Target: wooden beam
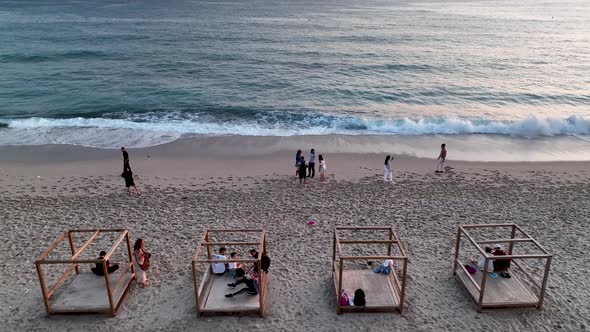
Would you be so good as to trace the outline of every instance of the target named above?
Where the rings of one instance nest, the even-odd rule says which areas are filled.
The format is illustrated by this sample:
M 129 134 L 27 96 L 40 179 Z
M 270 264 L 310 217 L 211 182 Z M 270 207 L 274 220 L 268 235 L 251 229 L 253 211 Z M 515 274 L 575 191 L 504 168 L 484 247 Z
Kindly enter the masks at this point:
M 535 286 L 541 289 L 541 285 L 539 285 L 532 275 L 527 272 L 524 268 L 524 267 L 520 265 L 517 260 L 513 260 L 512 263 L 521 270 L 524 275 L 529 278 L 529 279 L 533 284 Z
M 73 239 L 73 235 L 71 231 L 67 233 L 69 234 L 68 235 L 70 246 L 72 256 L 76 253 L 75 246 Z M 78 264 L 76 262 L 75 266 L 75 270 L 76 274 L 78 274 L 80 273 Z
M 121 271 L 121 275 L 112 291 L 113 294 L 116 294 L 118 289 L 121 285 L 124 279 L 126 279 L 127 272 L 131 266 L 127 265 L 124 270 Z
M 198 281 L 197 266 L 197 262 L 193 259 L 192 263 L 193 281 L 194 290 L 195 296 L 196 307 L 197 313 L 197 317 L 201 316 L 200 315 L 200 307 L 199 294 Z
M 519 225 L 515 224 L 515 227 L 524 235 L 531 239 L 532 239 L 533 243 L 542 251 L 546 254 L 549 255 L 553 255 L 548 251 L 537 241 L 521 228 Z
M 206 231 L 205 231 L 202 236 L 201 240 L 200 240 L 195 253 L 192 260 L 195 261 L 198 257 L 200 253 L 200 251 L 202 247 L 202 243 L 206 241 L 207 233 Z
M 62 276 L 56 283 L 49 291 L 47 294 L 47 296 L 49 299 L 57 289 L 67 278 L 75 268 L 75 266 L 73 263 L 72 266 L 70 266 Z
M 127 230 L 127 229 L 122 228 L 124 229 L 72 229 L 68 231 L 71 232 L 85 232 L 87 233 L 94 232 L 97 230 L 104 233 L 109 232 L 121 232 Z
M 504 227 L 511 227 L 516 224 L 508 223 L 500 223 L 496 224 L 472 224 L 462 225 L 459 227 L 468 228 L 485 228 Z
M 343 254 L 342 249 L 340 243 L 339 236 L 337 230 L 339 228 L 336 228 L 335 234 L 337 250 L 338 250 L 339 256 Z
M 389 244 L 396 243 L 399 241 L 393 240 L 340 240 L 339 243 L 344 244 Z
M 107 292 L 110 308 L 110 312 L 112 316 L 115 316 L 115 305 L 113 299 L 113 297 L 110 285 L 109 275 L 107 266 L 106 261 L 108 260 L 104 259 L 103 262 L 103 270 L 106 284 Z
M 337 296 L 337 313 L 341 313 L 341 304 L 340 306 L 341 300 L 342 287 L 343 271 L 343 259 L 341 255 L 339 262 L 340 262 L 339 267 L 338 289 Z
M 463 270 L 466 274 L 470 280 L 477 290 L 481 292 L 481 289 L 477 282 L 475 280 L 467 270 L 462 262 L 458 259 L 457 258 L 456 262 Z
M 234 263 L 232 262 L 241 263 L 239 262 L 246 263 L 251 263 L 258 262 L 258 260 L 256 259 L 197 259 L 193 261 L 195 261 L 201 263 Z
M 480 292 L 478 302 L 478 312 L 481 312 L 482 308 L 483 301 L 485 293 L 485 288 L 488 276 L 488 263 L 489 259 L 485 254 L 484 257 L 484 268 L 481 281 Z M 472 279 L 470 274 L 468 272 L 468 276 Z
M 504 259 L 513 259 L 517 258 L 524 259 L 543 258 L 547 258 L 552 257 L 552 255 L 540 254 L 534 254 L 526 255 L 522 254 L 524 255 L 513 255 L 495 256 L 491 256 L 488 258 L 493 260 Z
M 37 260 L 37 261 L 41 261 L 42 260 L 49 255 L 50 252 L 54 249 L 66 238 L 67 234 L 67 232 L 63 232 L 49 248 L 42 253 Z
M 390 227 L 382 226 L 336 226 L 337 230 L 388 230 L 389 228 Z
M 537 307 L 539 310 L 542 309 L 547 284 L 549 275 L 550 268 L 552 260 L 552 257 L 548 257 L 545 266 L 545 270 L 541 288 L 538 302 Z
M 458 258 L 460 247 L 461 234 L 462 230 L 461 227 L 458 227 L 457 236 L 456 240 L 455 251 L 453 267 L 453 274 L 456 274 Z
M 261 243 L 259 242 L 203 242 L 202 245 L 211 246 L 224 246 L 237 245 L 235 246 L 244 245 L 249 245 L 247 246 L 257 245 Z
M 132 278 L 130 279 L 134 279 L 135 277 L 135 267 L 133 263 L 134 262 L 132 250 L 131 251 L 130 235 L 128 231 L 127 233 L 126 239 L 127 245 L 127 249 L 129 257 L 130 266 L 131 268 Z
M 513 225 L 511 231 L 511 239 L 515 239 L 516 237 L 516 225 Z M 508 254 L 511 255 L 513 254 L 514 242 L 511 242 L 509 243 Z
M 348 260 L 366 260 L 370 259 L 383 260 L 387 259 L 398 260 L 403 260 L 407 258 L 406 256 L 340 256 L 341 259 Z M 507 256 L 502 256 L 505 257 Z
M 85 264 L 96 263 L 100 263 L 104 260 L 95 259 L 91 259 L 81 260 L 76 259 L 74 260 L 69 259 L 67 260 L 46 260 L 38 261 L 39 264 Z
M 104 261 L 109 260 L 110 256 L 113 254 L 120 244 L 125 238 L 128 232 L 127 230 L 124 230 L 120 237 L 118 238 L 111 248 L 104 257 Z
M 478 244 L 482 244 L 499 243 L 510 243 L 511 245 L 516 242 L 533 242 L 534 240 L 527 238 L 514 238 L 512 239 L 499 239 L 489 240 L 477 241 Z
M 459 226 L 459 227 L 465 236 L 478 250 L 481 254 L 485 256 L 485 252 L 484 251 L 462 226 Z
M 397 241 L 397 246 L 400 251 L 400 254 L 407 257 L 407 254 L 404 248 L 403 248 L 401 240 L 396 230 L 392 227 L 390 227 L 390 228 L 394 236 L 394 240 L 395 238 L 398 242 Z
M 98 230 L 96 230 L 92 236 L 84 243 L 72 257 L 71 260 L 76 260 L 76 259 L 92 242 L 97 236 L 98 235 L 100 231 Z
M 41 288 L 45 306 L 46 307 L 46 311 L 49 315 L 51 313 L 49 301 L 49 296 L 47 295 L 47 291 L 44 276 L 41 265 L 37 261 L 36 263 L 37 272 L 38 274 Z

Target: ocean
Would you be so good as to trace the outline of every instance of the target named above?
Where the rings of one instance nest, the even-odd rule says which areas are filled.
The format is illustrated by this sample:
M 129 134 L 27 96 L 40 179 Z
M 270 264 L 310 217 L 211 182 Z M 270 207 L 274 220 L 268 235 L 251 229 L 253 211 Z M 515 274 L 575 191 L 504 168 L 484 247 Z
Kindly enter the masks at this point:
M 387 1 L 309 0 L 172 1 L 136 0 L 43 1 L 5 0 L 0 3 L 0 145 L 73 144 L 104 148 L 153 146 L 185 137 L 208 135 L 288 136 L 307 135 L 381 135 L 407 138 L 434 135 L 440 138 L 467 137 L 519 142 L 559 142 L 576 147 L 567 159 L 590 159 L 590 0 Z

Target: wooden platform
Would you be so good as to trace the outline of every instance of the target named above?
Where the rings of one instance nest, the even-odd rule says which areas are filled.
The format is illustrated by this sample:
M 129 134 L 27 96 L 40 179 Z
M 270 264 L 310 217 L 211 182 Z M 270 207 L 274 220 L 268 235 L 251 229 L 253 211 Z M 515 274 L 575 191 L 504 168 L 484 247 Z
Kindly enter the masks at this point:
M 486 282 L 485 291 L 482 307 L 486 308 L 509 307 L 517 307 L 536 306 L 538 302 L 538 297 L 529 290 L 523 283 L 517 272 L 511 270 L 510 274 L 513 278 L 503 278 L 499 276 L 495 278 L 488 277 Z M 458 268 L 456 274 L 459 280 L 464 286 L 473 299 L 477 302 L 479 299 L 479 291 L 475 287 L 463 269 Z M 483 274 L 479 271 L 470 276 L 480 285 Z
M 340 309 L 344 312 L 361 311 L 392 311 L 399 307 L 400 301 L 399 293 L 393 285 L 391 280 L 392 276 L 387 276 L 380 273 L 376 273 L 368 269 L 366 270 L 344 270 L 342 287 L 349 295 L 354 296 L 354 292 L 358 289 L 362 289 L 365 293 L 366 301 L 366 307 L 350 306 L 344 306 Z M 338 273 L 334 273 L 334 277 L 335 288 L 338 288 Z
M 72 281 L 61 291 L 57 294 L 51 304 L 51 308 L 54 313 L 63 313 L 84 311 L 85 312 L 99 312 L 110 311 L 110 306 L 107 293 L 106 284 L 104 276 L 98 276 L 92 273 L 81 273 L 74 277 Z M 113 294 L 113 299 L 117 304 L 127 289 L 128 284 L 131 280 L 133 274 L 128 270 L 122 271 L 117 271 L 109 275 L 109 280 L 113 288 L 116 285 L 123 272 L 125 274 L 125 278 L 115 294 Z
M 226 298 L 225 294 L 231 293 L 245 287 L 244 285 L 239 285 L 235 288 L 228 287 L 227 284 L 235 282 L 235 278 L 226 274 L 222 276 L 214 275 L 209 275 L 208 279 L 203 288 L 202 295 L 202 300 L 204 304 L 202 312 L 219 313 L 256 312 L 259 312 L 260 306 L 259 295 L 240 294 L 240 295 L 230 298 Z

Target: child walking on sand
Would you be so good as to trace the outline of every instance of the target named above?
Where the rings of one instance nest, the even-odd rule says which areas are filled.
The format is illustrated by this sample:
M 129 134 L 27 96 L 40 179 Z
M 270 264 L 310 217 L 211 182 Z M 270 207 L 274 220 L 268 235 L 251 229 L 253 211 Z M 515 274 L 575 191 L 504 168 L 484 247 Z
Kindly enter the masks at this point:
M 325 181 L 326 165 L 326 163 L 323 157 L 324 156 L 320 154 L 318 158 L 319 162 L 319 167 L 320 181 Z

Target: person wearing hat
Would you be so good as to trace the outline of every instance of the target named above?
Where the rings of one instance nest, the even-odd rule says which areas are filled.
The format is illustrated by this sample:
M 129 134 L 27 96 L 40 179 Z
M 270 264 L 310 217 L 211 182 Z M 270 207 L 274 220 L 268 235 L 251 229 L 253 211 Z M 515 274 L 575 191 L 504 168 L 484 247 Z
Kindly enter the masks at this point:
M 495 260 L 494 261 L 494 272 L 500 272 L 500 276 L 506 278 L 510 278 L 510 276 L 507 272 L 507 271 L 510 266 L 511 260 L 509 259 L 497 259 Z M 508 254 L 507 253 L 504 249 L 503 251 L 502 247 L 498 244 L 493 245 L 494 251 L 491 253 L 495 256 L 505 256 Z

